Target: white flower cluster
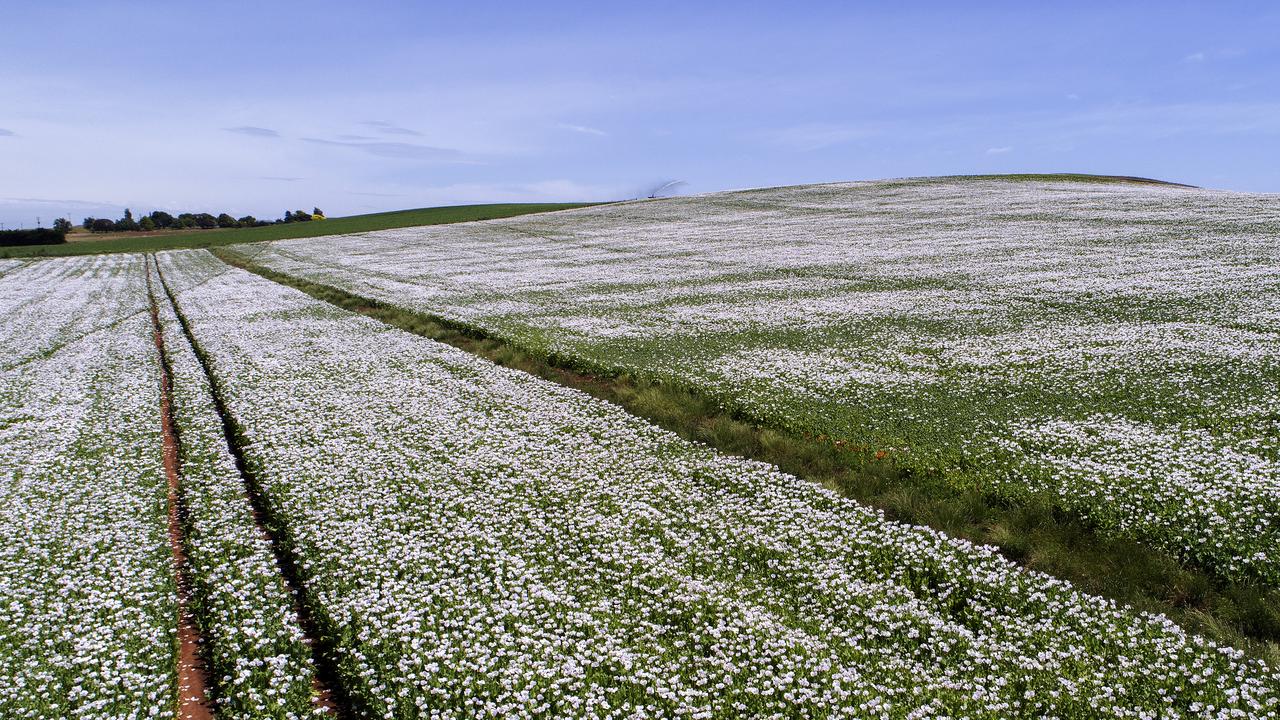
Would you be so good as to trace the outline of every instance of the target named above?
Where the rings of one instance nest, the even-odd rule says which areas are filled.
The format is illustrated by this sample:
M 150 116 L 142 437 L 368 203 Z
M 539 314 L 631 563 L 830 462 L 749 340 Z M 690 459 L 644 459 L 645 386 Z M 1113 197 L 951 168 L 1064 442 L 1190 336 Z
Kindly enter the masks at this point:
M 27 264 L 28 261 L 19 259 L 12 259 L 4 258 L 0 260 L 0 276 L 20 268 Z
M 763 464 L 717 455 L 587 396 L 313 300 L 300 292 L 227 267 L 202 251 L 161 255 L 160 265 L 243 433 L 247 458 L 290 538 L 320 623 L 338 647 L 339 672 L 359 706 L 372 717 L 808 718 L 1043 717 L 1278 717 L 1280 673 L 1184 632 L 1164 617 L 1134 614 L 1046 576 L 1021 570 L 991 551 L 931 531 L 890 522 L 857 504 Z
M 257 528 L 242 479 L 232 457 L 208 381 L 154 272 L 152 279 L 173 387 L 172 411 L 178 428 L 181 463 L 181 502 L 185 512 L 184 529 L 189 571 L 192 577 L 193 611 L 206 639 L 205 650 L 218 700 L 217 717 L 254 719 L 303 717 L 312 711 L 312 670 L 310 654 L 268 540 Z
M 0 718 L 174 718 L 177 597 L 167 530 L 167 488 L 161 450 L 159 365 L 148 310 L 143 257 L 117 256 L 41 261 L 8 271 L 0 281 Z
M 1276 498 L 1280 405 L 1280 197 L 1137 184 L 945 179 L 778 188 L 607 206 L 494 221 L 288 241 L 233 250 L 276 270 L 405 308 L 465 322 L 536 352 L 552 352 L 590 369 L 627 372 L 704 389 L 725 405 L 775 424 L 893 451 L 900 465 L 1021 495 L 1035 488 L 1161 548 L 1214 567 L 1226 576 L 1280 581 L 1280 505 Z M 1175 463 L 1149 452 L 1118 462 L 1093 463 L 1100 452 L 1114 459 L 1134 446 L 1123 429 L 1138 427 L 1165 438 L 1202 438 Z M 1091 424 L 1097 415 L 1109 418 L 1085 444 L 1054 442 L 1051 450 L 1027 442 L 1027 428 Z M 1231 483 L 1204 495 L 1222 466 L 1213 453 L 1230 456 Z
M 1067 490 L 1066 504 L 1105 526 L 1125 534 L 1161 532 L 1169 544 L 1183 542 L 1185 554 L 1207 563 L 1218 562 L 1234 573 L 1276 562 L 1275 532 L 1265 524 L 1280 509 L 1280 461 L 1263 457 L 1238 442 L 1225 441 L 1211 430 L 1184 428 L 1165 429 L 1115 416 L 1098 415 L 1079 421 L 1052 419 L 1012 426 L 1006 440 L 974 451 L 975 456 L 985 456 L 993 467 L 1006 469 L 1014 491 Z M 1124 492 L 1117 491 L 1115 478 L 1125 479 Z M 1241 517 L 1255 517 L 1253 526 L 1240 522 Z M 1224 547 L 1230 547 L 1233 553 L 1214 552 Z

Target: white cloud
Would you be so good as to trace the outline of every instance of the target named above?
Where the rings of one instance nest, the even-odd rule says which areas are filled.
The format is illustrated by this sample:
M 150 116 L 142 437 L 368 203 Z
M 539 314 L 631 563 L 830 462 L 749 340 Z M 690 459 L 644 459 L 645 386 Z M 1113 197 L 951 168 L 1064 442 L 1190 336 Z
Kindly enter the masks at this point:
M 1043 127 L 1044 132 L 1055 131 L 1060 139 L 1069 140 L 1084 136 L 1136 136 L 1146 139 L 1188 134 L 1222 135 L 1247 133 L 1272 135 L 1280 132 L 1280 102 L 1239 102 L 1235 103 L 1124 104 L 1095 108 L 1083 113 L 1067 115 L 1047 121 Z
M 321 145 L 351 148 L 378 157 L 401 159 L 408 159 L 462 162 L 462 154 L 459 150 L 398 142 L 376 142 L 331 140 L 316 138 L 303 138 L 304 142 Z
M 1205 61 L 1206 57 L 1205 53 L 1199 51 L 1188 55 L 1183 58 L 1183 62 L 1196 63 Z
M 986 150 L 986 154 L 990 155 L 1003 154 L 1007 153 L 1013 150 L 1013 146 L 1001 146 L 999 147 L 991 147 Z
M 279 132 L 273 129 L 254 126 L 238 126 L 222 128 L 227 132 L 253 137 L 274 138 L 280 138 Z
M 417 136 L 422 136 L 422 133 L 408 128 L 402 127 L 388 121 L 374 120 L 360 121 L 361 125 L 370 127 L 383 134 Z
M 598 136 L 606 136 L 609 134 L 604 131 L 593 127 L 572 124 L 560 123 L 556 127 L 560 129 L 582 134 Z
M 47 228 L 56 217 L 66 217 L 78 225 L 85 216 L 101 217 L 105 216 L 118 217 L 127 203 L 85 200 L 13 197 L 0 197 L 0 223 L 6 230 L 21 227 L 36 227 L 38 217 L 41 225 Z
M 582 183 L 567 179 L 550 179 L 541 181 L 506 183 L 458 183 L 443 185 L 420 186 L 408 184 L 391 184 L 362 188 L 357 192 L 347 191 L 347 195 L 362 196 L 368 201 L 354 206 L 336 201 L 328 204 L 362 212 L 456 204 L 498 202 L 558 202 L 614 200 L 629 197 L 628 192 L 622 188 Z

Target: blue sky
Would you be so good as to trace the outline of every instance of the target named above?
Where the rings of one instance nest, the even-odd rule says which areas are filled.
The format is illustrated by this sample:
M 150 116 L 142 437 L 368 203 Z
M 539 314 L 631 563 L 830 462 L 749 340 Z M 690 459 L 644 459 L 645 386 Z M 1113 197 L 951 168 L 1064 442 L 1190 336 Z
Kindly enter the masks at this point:
M 73 2 L 6 2 L 0 60 L 0 221 L 8 227 L 60 216 L 117 215 L 123 209 L 209 210 L 278 218 L 286 208 L 321 207 L 331 215 L 465 202 L 610 199 L 631 196 L 664 179 L 682 179 L 688 192 L 771 185 L 936 174 L 1065 171 L 1141 175 L 1234 190 L 1280 192 L 1280 4 L 1272 2 L 940 3 L 567 3 L 499 3 Z

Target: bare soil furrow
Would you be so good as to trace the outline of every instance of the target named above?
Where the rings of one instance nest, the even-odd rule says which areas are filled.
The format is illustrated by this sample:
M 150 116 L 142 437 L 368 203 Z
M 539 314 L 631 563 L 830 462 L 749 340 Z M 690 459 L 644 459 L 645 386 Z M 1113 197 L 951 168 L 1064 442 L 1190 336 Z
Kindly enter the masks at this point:
M 305 589 L 292 554 L 278 529 L 283 526 L 273 522 L 269 504 L 245 458 L 240 442 L 240 435 L 233 419 L 229 414 L 220 390 L 220 385 L 208 365 L 206 358 L 191 333 L 186 319 L 158 267 L 156 272 L 166 298 L 173 308 L 185 337 L 206 375 L 236 468 L 245 487 L 245 491 L 258 532 L 268 540 L 278 568 L 292 599 L 292 605 L 305 636 L 304 642 L 311 650 L 316 672 L 313 682 L 316 709 L 339 718 L 356 717 L 345 709 L 344 696 L 339 686 L 336 665 L 314 615 L 305 599 Z
M 190 611 L 190 581 L 181 520 L 180 493 L 181 474 L 177 430 L 172 413 L 172 381 L 165 353 L 163 332 L 160 324 L 154 291 L 148 274 L 148 287 L 151 305 L 150 310 L 154 328 L 154 341 L 160 359 L 161 377 L 161 402 L 160 413 L 163 436 L 163 461 L 168 483 L 168 534 L 174 561 L 175 575 L 178 591 L 178 717 L 191 720 L 212 719 L 214 715 L 208 691 L 212 685 L 207 667 L 202 657 L 200 631 Z

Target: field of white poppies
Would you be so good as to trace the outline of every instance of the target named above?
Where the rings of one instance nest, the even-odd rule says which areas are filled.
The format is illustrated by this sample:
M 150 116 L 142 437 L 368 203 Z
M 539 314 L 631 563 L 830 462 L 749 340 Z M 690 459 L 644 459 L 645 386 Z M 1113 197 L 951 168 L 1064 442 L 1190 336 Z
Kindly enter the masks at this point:
M 984 179 L 929 179 L 769 189 L 616 205 L 498 221 L 330 237 L 233 248 L 239 257 L 270 269 L 414 311 L 468 324 L 522 347 L 592 370 L 637 375 L 706 392 L 727 408 L 780 428 L 829 436 L 889 454 L 900 467 L 964 487 L 986 487 L 1014 501 L 1037 495 L 1081 515 L 1105 533 L 1138 540 L 1231 579 L 1280 582 L 1280 197 L 1148 184 Z
M 902 522 L 778 469 L 685 440 L 605 401 L 331 305 L 197 251 L 0 263 L 0 718 L 176 718 L 179 596 L 198 625 L 215 718 L 303 718 L 335 705 L 352 718 L 580 718 L 1280 717 L 1280 667 L 1004 559 L 995 550 Z M 579 210 L 538 217 L 241 247 L 238 255 L 282 271 L 472 325 L 589 369 L 633 372 L 695 387 L 765 421 L 864 443 L 952 483 L 991 483 L 1012 499 L 1045 493 L 1097 523 L 1258 583 L 1275 582 L 1280 440 L 1278 249 L 1279 199 L 1154 186 L 949 179 L 789 188 Z M 178 514 L 186 564 L 174 569 L 161 421 L 165 398 L 178 433 Z
M 11 268 L 0 279 L 0 460 L 0 718 L 134 717 L 138 708 L 169 708 L 174 671 L 171 647 L 176 635 L 176 596 L 167 535 L 166 488 L 160 448 L 158 365 L 147 302 L 144 257 L 41 262 Z
M 476 717 L 853 717 L 1058 715 L 1218 714 L 1233 706 L 1251 715 L 1276 709 L 1273 670 L 1185 634 L 1161 618 L 1135 616 L 1055 580 L 1023 571 L 988 551 L 918 528 L 893 524 L 843 498 L 759 464 L 728 458 L 681 440 L 598 400 L 339 309 L 196 252 L 160 255 L 161 271 L 235 418 L 248 461 L 301 564 L 309 599 L 326 633 L 337 639 L 339 673 L 355 703 L 377 718 L 464 714 Z
M 0 626 L 0 718 L 175 718 L 177 591 L 168 534 L 167 483 L 162 462 L 160 360 L 154 342 L 145 256 L 119 255 L 0 265 L 0 343 L 4 364 L 0 372 Z M 206 649 L 225 718 L 293 717 L 311 708 L 310 661 L 268 546 L 257 533 L 203 376 L 166 305 L 160 306 L 166 334 L 177 336 L 167 359 L 175 377 L 174 408 L 181 428 L 184 466 L 183 502 L 196 617 L 210 640 Z

